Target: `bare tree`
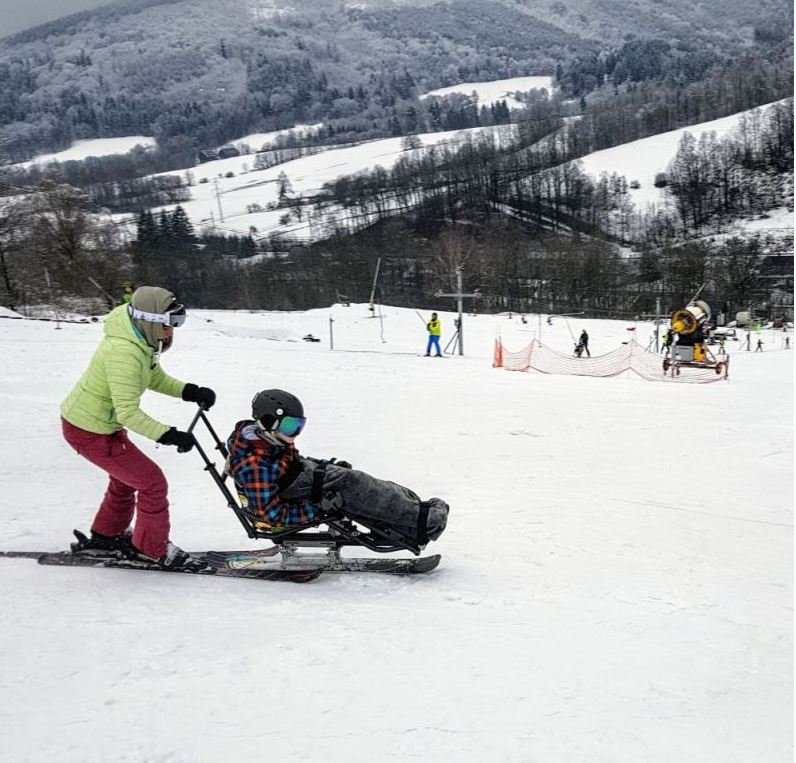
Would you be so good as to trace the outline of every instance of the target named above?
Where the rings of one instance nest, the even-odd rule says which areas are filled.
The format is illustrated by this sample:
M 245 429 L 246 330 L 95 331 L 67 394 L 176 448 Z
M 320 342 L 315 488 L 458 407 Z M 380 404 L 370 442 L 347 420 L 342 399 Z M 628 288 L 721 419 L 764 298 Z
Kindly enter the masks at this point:
M 444 231 L 434 243 L 433 248 L 433 267 L 434 273 L 441 285 L 455 291 L 457 286 L 456 277 L 456 271 L 465 268 L 472 255 L 474 247 L 472 238 L 466 235 L 457 228 L 451 228 Z

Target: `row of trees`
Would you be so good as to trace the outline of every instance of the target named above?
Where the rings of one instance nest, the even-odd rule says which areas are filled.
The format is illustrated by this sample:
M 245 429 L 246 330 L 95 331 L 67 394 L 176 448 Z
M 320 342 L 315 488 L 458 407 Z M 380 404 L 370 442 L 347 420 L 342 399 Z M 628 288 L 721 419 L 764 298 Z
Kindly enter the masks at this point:
M 138 239 L 135 256 L 140 271 L 179 290 L 189 303 L 203 306 L 256 309 L 305 309 L 333 303 L 340 292 L 353 301 L 368 302 L 375 272 L 375 252 L 379 253 L 378 299 L 390 304 L 420 307 L 440 306 L 434 292 L 455 290 L 455 270 L 463 267 L 466 291 L 479 290 L 482 295 L 476 305 L 479 310 L 554 313 L 583 311 L 596 317 L 624 317 L 655 314 L 657 299 L 667 311 L 683 305 L 703 283 L 705 299 L 731 313 L 753 304 L 781 317 L 783 304 L 793 306 L 786 284 L 782 289 L 767 278 L 765 266 L 773 250 L 779 252 L 784 242 L 761 236 L 729 239 L 717 244 L 707 240 L 646 250 L 643 255 L 627 256 L 605 241 L 581 235 L 562 236 L 547 232 L 532 232 L 520 222 L 503 220 L 475 226 L 440 225 L 436 229 L 409 227 L 401 220 L 387 220 L 357 235 L 337 238 L 309 246 L 294 246 L 275 251 L 259 251 L 259 257 L 239 259 L 235 252 L 207 258 L 207 250 L 195 249 L 189 264 L 203 275 L 173 269 L 154 248 L 149 249 Z M 186 261 L 175 247 L 169 257 Z
M 35 304 L 67 305 L 76 298 L 86 298 L 89 309 L 98 310 L 112 306 L 123 277 L 130 270 L 130 260 L 124 235 L 108 217 L 92 214 L 87 197 L 77 189 L 66 185 L 47 182 L 35 190 L 0 205 L 0 303 L 14 309 Z
M 769 310 L 772 318 L 782 314 L 781 304 L 792 304 L 792 255 L 789 284 L 771 280 L 765 268 L 774 256 L 793 244 L 761 237 L 728 239 L 720 243 L 703 240 L 645 248 L 642 255 L 627 256 L 607 241 L 573 232 L 569 235 L 530 229 L 524 221 L 502 217 L 465 225 L 441 222 L 408 225 L 403 219 L 387 219 L 358 234 L 338 237 L 307 246 L 264 246 L 247 237 L 197 236 L 183 210 L 139 215 L 135 237 L 130 241 L 112 221 L 89 214 L 85 196 L 70 187 L 51 185 L 0 209 L 0 303 L 17 309 L 39 304 L 70 306 L 101 312 L 120 299 L 122 280 L 161 284 L 176 291 L 188 305 L 211 308 L 304 309 L 332 303 L 340 292 L 355 301 L 368 301 L 378 253 L 382 260 L 379 273 L 379 298 L 386 303 L 420 307 L 440 306 L 434 292 L 453 288 L 456 267 L 464 268 L 466 289 L 481 291 L 480 311 L 557 312 L 583 311 L 598 317 L 652 314 L 658 297 L 665 311 L 681 305 L 704 282 L 706 299 L 731 312 L 752 304 Z
M 333 214 L 337 230 L 359 231 L 384 218 L 407 214 L 423 225 L 438 219 L 481 222 L 508 215 L 543 228 L 574 230 L 657 246 L 668 240 L 702 234 L 709 225 L 711 230 L 742 214 L 760 213 L 784 203 L 793 167 L 793 105 L 791 99 L 743 117 L 736 131 L 720 140 L 709 133 L 697 144 L 687 133 L 668 173 L 675 213 L 667 209 L 635 210 L 629 197 L 627 178 L 605 176 L 594 182 L 573 160 L 589 129 L 588 118 L 568 124 L 542 140 L 527 144 L 533 133 L 509 135 L 486 134 L 457 146 L 431 147 L 418 156 L 404 156 L 388 171 L 380 167 L 368 173 L 340 178 L 324 187 L 324 196 L 313 199 L 308 218 Z
M 782 203 L 789 187 L 792 196 L 792 174 L 794 163 L 794 130 L 792 101 L 772 105 L 764 114 L 758 111 L 743 116 L 735 131 L 721 139 L 713 133 L 704 134 L 698 141 L 688 133 L 683 136 L 676 155 L 667 172 L 668 187 L 674 199 L 682 230 L 686 233 L 701 230 L 710 224 L 720 227 L 733 218 L 763 212 Z

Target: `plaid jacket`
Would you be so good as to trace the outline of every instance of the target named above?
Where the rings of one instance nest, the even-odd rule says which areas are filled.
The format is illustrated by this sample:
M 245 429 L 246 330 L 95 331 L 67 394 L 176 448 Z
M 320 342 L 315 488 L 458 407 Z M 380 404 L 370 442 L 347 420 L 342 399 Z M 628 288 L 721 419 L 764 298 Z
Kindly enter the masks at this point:
M 281 499 L 278 482 L 287 472 L 291 464 L 299 458 L 299 453 L 292 444 L 277 446 L 258 437 L 250 419 L 237 423 L 227 442 L 228 451 L 227 468 L 248 505 L 243 507 L 258 520 L 274 526 L 296 526 L 314 521 L 319 514 L 319 509 L 305 500 L 287 503 Z

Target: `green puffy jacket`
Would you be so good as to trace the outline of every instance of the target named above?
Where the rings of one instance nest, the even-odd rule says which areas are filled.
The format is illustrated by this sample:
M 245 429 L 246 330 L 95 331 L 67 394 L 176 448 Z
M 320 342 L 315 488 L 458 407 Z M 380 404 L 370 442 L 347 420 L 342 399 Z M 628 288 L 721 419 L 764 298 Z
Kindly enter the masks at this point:
M 135 327 L 127 311 L 128 305 L 121 305 L 109 313 L 104 324 L 104 336 L 87 369 L 61 405 L 60 411 L 63 418 L 76 427 L 98 434 L 111 434 L 125 427 L 155 441 L 159 439 L 170 427 L 155 420 L 140 409 L 140 399 L 144 391 L 149 389 L 174 397 L 181 397 L 185 383 L 169 376 L 162 370 L 154 357 L 154 351 Z

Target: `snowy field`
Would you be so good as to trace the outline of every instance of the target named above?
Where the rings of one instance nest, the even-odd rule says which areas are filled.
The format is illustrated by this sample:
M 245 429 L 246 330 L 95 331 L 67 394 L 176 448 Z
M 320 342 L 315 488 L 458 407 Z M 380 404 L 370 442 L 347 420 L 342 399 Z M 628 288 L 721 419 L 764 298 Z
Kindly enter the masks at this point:
M 53 162 L 81 161 L 91 157 L 103 157 L 113 155 L 122 155 L 132 151 L 135 147 L 152 148 L 156 146 L 155 138 L 143 136 L 128 136 L 116 138 L 105 138 L 75 141 L 69 148 L 59 152 L 39 155 L 32 160 L 14 165 L 11 167 L 24 168 L 35 164 L 44 165 Z
M 552 78 L 548 76 L 526 76 L 485 82 L 466 82 L 430 91 L 422 95 L 420 99 L 436 96 L 442 97 L 455 93 L 465 95 L 474 95 L 479 105 L 488 107 L 504 99 L 509 109 L 521 109 L 525 107 L 523 103 L 512 97 L 515 92 L 524 93 L 534 89 L 544 89 L 551 93 L 553 89 Z
M 210 419 L 226 435 L 260 388 L 283 386 L 303 398 L 310 422 L 298 445 L 307 455 L 345 457 L 356 466 L 451 503 L 449 530 L 427 550 L 443 554 L 441 568 L 426 577 L 333 576 L 305 585 L 107 570 L 44 568 L 29 560 L 0 559 L 0 747 L 2 760 L 83 762 L 310 761 L 478 761 L 701 763 L 785 763 L 793 758 L 793 357 L 780 332 L 764 332 L 765 353 L 744 353 L 735 342 L 729 382 L 695 385 L 513 373 L 490 368 L 496 328 L 508 348 L 520 349 L 542 328 L 542 340 L 566 353 L 583 327 L 589 330 L 593 355 L 608 352 L 629 338 L 631 324 L 614 321 L 519 321 L 517 316 L 466 318 L 465 357 L 424 358 L 425 328 L 414 311 L 383 307 L 383 320 L 371 318 L 364 304 L 298 313 L 193 312 L 163 364 L 175 376 L 216 388 L 220 398 Z M 87 529 L 104 488 L 103 474 L 71 452 L 59 435 L 58 404 L 84 369 L 103 327 L 0 319 L 2 549 L 59 549 L 67 546 L 72 527 Z M 165 470 L 171 486 L 173 540 L 189 549 L 252 547 L 194 453 L 184 454 L 133 437 Z M 191 405 L 148 393 L 143 407 L 172 425 L 188 425 Z M 444 346 L 451 340 L 452 314 L 442 312 Z M 635 334 L 646 347 L 652 327 L 638 323 Z M 329 318 L 333 318 L 335 351 L 329 351 Z M 300 341 L 309 332 L 322 342 Z

